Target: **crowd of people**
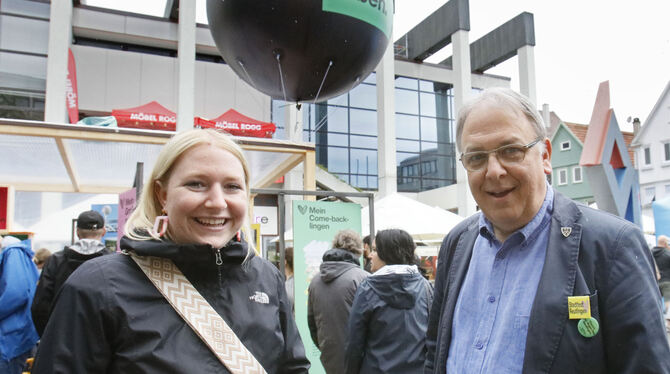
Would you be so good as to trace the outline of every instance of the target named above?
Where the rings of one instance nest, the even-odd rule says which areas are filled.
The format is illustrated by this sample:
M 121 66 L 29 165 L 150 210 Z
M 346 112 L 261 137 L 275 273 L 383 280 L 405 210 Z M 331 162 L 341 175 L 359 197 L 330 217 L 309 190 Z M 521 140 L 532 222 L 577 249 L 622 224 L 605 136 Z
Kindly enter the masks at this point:
M 670 352 L 663 315 L 670 300 L 670 250 L 667 237 L 659 236 L 657 247 L 649 250 L 638 227 L 618 217 L 574 203 L 553 189 L 545 177 L 551 173 L 551 145 L 540 117 L 528 99 L 509 89 L 487 89 L 460 109 L 455 138 L 469 186 L 480 210 L 450 231 L 440 248 L 434 286 L 424 278 L 417 264 L 415 240 L 403 229 L 381 230 L 365 239 L 353 230 L 338 231 L 308 289 L 307 321 L 311 339 L 321 352 L 320 361 L 328 374 L 383 373 L 670 373 Z M 284 274 L 273 264 L 255 254 L 248 219 L 251 202 L 249 168 L 242 149 L 228 136 L 213 130 L 193 130 L 176 134 L 161 150 L 135 209 L 126 222 L 119 253 L 110 254 L 101 241 L 106 229 L 102 215 L 94 211 L 83 212 L 77 219 L 77 242 L 52 255 L 42 250 L 33 253 L 30 240 L 3 237 L 0 265 L 0 373 L 20 374 L 28 357 L 35 356 L 32 373 L 307 373 L 311 367 L 295 322 L 294 248 L 287 249 Z

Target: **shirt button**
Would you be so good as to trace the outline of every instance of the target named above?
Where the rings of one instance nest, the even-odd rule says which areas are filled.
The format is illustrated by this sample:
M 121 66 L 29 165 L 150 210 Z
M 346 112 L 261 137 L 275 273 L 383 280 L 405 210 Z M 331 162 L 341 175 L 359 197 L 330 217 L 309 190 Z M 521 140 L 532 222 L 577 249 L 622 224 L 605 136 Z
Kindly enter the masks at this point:
M 490 303 L 494 303 L 496 299 L 494 296 L 490 296 L 489 295 L 488 300 Z
M 482 342 L 478 342 L 475 344 L 475 348 L 478 350 L 481 350 L 483 348 L 483 344 Z

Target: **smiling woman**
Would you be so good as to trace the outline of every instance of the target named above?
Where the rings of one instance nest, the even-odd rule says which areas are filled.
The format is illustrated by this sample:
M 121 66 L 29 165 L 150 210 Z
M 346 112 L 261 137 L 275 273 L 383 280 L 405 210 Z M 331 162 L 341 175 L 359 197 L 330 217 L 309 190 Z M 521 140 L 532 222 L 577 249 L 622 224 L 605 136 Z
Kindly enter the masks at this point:
M 123 254 L 111 255 L 101 261 L 89 261 L 79 268 L 62 288 L 40 344 L 33 373 L 61 372 L 76 373 L 250 372 L 259 373 L 307 373 L 309 366 L 293 317 L 282 276 L 274 265 L 256 256 L 246 241 L 250 175 L 241 148 L 227 135 L 211 130 L 192 130 L 177 134 L 161 150 L 149 181 L 145 185 L 139 204 L 128 220 L 121 243 Z M 223 351 L 241 352 L 232 358 Z

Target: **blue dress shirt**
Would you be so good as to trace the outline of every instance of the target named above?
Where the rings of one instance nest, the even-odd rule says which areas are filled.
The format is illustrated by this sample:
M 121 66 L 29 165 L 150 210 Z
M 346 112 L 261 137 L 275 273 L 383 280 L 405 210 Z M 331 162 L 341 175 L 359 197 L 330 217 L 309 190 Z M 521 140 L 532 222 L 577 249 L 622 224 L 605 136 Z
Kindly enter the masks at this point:
M 474 246 L 469 268 L 458 298 L 453 320 L 451 341 L 447 363 L 447 374 L 490 373 L 521 373 L 522 369 L 530 314 L 544 264 L 548 241 L 554 194 L 552 188 L 548 186 L 544 202 L 537 214 L 528 224 L 511 235 L 502 243 L 495 238 L 492 224 L 481 214 L 479 223 L 480 229 Z

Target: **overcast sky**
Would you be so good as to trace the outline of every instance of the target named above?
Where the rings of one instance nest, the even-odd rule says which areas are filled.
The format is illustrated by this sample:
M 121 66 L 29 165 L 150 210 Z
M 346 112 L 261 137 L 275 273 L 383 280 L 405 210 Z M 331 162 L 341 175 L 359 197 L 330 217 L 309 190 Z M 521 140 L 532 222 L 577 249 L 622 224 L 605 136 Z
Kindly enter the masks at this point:
M 470 0 L 470 39 L 471 43 L 524 10 L 534 14 L 536 47 L 534 47 L 538 106 L 546 103 L 565 121 L 587 124 L 590 120 L 599 82 L 609 80 L 611 103 L 621 128 L 629 131 L 633 127 L 626 124 L 627 117 L 638 117 L 644 122 L 670 79 L 670 0 L 611 1 L 601 0 L 569 0 L 557 1 L 535 0 Z M 446 0 L 396 0 L 395 36 L 400 37 L 429 14 L 444 4 Z M 512 77 L 511 87 L 518 90 L 518 58 L 514 58 L 486 72 Z M 451 54 L 450 50 L 426 60 L 430 62 L 438 62 Z
M 611 103 L 619 123 L 625 131 L 633 128 L 626 123 L 627 117 L 638 117 L 644 122 L 670 79 L 670 0 L 609 1 L 605 0 L 565 0 L 559 1 L 537 0 L 470 0 L 470 29 L 469 38 L 471 43 L 524 10 L 534 14 L 536 47 L 534 48 L 538 107 L 545 103 L 565 121 L 588 124 L 599 82 L 609 80 Z M 427 16 L 444 4 L 447 0 L 396 0 L 396 14 L 394 20 L 394 39 L 398 39 Z M 158 15 L 162 14 L 161 5 L 165 1 L 87 0 L 87 4 L 120 8 L 130 11 L 151 12 L 151 2 Z M 511 87 L 518 90 L 518 61 L 516 57 L 486 72 L 512 77 Z M 452 54 L 449 46 L 426 61 L 438 62 Z M 199 22 L 205 22 L 204 0 L 197 0 Z

